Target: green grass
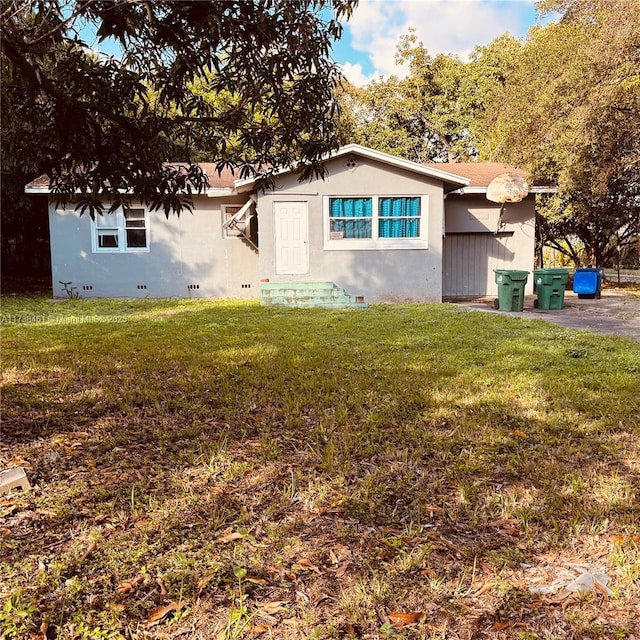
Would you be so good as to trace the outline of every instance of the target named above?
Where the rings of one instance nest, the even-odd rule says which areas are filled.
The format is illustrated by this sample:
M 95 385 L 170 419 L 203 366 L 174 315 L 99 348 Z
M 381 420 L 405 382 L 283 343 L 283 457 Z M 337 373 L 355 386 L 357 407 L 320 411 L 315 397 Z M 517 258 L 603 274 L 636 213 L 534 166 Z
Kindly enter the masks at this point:
M 24 465 L 35 489 L 0 499 L 1 638 L 21 638 L 44 632 L 48 638 L 447 638 L 633 637 L 638 631 L 640 515 L 639 476 L 640 344 L 629 340 L 564 329 L 545 322 L 463 311 L 451 305 L 374 306 L 367 310 L 282 310 L 242 302 L 94 300 L 2 299 L 2 437 L 0 467 Z M 605 569 L 614 595 L 542 596 L 529 592 L 531 585 L 549 584 L 582 564 Z M 402 628 L 394 622 L 393 612 L 424 612 L 419 621 Z

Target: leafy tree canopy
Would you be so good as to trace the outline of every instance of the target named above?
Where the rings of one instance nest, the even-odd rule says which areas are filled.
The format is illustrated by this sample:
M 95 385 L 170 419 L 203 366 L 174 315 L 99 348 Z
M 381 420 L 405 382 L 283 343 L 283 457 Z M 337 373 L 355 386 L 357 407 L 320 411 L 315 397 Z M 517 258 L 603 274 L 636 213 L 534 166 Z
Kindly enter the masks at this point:
M 3 171 L 17 165 L 33 174 L 47 173 L 61 202 L 79 198 L 81 210 L 100 211 L 102 199 L 111 199 L 117 207 L 127 193 L 169 213 L 190 206 L 188 193 L 206 188 L 207 178 L 194 163 L 199 152 L 219 162 L 219 167 L 238 167 L 241 176 L 279 166 L 298 166 L 303 178 L 320 171 L 319 158 L 337 144 L 333 92 L 341 77 L 337 65 L 330 60 L 331 43 L 341 35 L 340 19 L 348 18 L 358 0 L 214 0 L 195 2 L 104 0 L 2 0 L 1 24 L 2 50 L 2 153 Z M 92 51 L 82 33 L 89 24 L 102 42 L 107 39 L 118 41 L 123 53 L 118 59 Z
M 406 78 L 391 77 L 374 81 L 358 93 L 363 107 L 360 112 L 360 122 L 355 124 L 354 135 L 357 142 L 420 162 L 438 159 L 444 160 L 469 156 L 468 136 L 465 127 L 466 117 L 458 100 L 463 80 L 461 72 L 463 65 L 456 57 L 448 55 L 431 56 L 421 41 L 416 40 L 415 32 L 411 31 L 400 39 L 396 56 L 397 61 L 407 63 L 410 71 Z
M 640 4 L 635 0 L 545 0 L 538 5 L 541 11 L 562 11 L 561 20 L 531 31 L 507 77 L 484 115 L 484 127 L 497 150 L 497 157 L 524 166 L 559 185 L 559 193 L 545 208 L 545 223 L 540 227 L 554 237 L 579 238 L 594 263 L 603 264 L 611 259 L 619 247 L 638 233 L 640 210 Z M 567 251 L 575 260 L 577 253 L 573 248 Z
M 640 233 L 640 2 L 636 0 L 541 0 L 536 4 L 540 13 L 560 16 L 555 21 L 534 27 L 523 41 L 506 34 L 475 50 L 466 63 L 449 54 L 432 56 L 411 31 L 400 40 L 396 58 L 409 64 L 406 78 L 379 79 L 343 99 L 357 116 L 343 123 L 355 140 L 384 151 L 420 161 L 435 160 L 463 161 L 476 159 L 509 162 L 527 169 L 537 178 L 559 185 L 558 194 L 544 204 L 539 226 L 542 242 L 551 243 L 578 262 L 583 247 L 592 263 L 605 264 Z
M 463 62 L 455 56 L 446 54 L 430 55 L 424 44 L 417 39 L 412 30 L 399 41 L 396 59 L 407 64 L 409 74 L 404 78 L 393 77 L 374 81 L 357 93 L 360 103 L 357 119 L 350 122 L 353 138 L 366 145 L 420 162 L 433 161 L 464 161 L 473 159 L 485 151 L 490 154 L 489 131 L 483 130 L 481 117 L 496 88 L 504 84 L 507 73 L 522 44 L 507 33 L 487 46 L 476 50 L 469 62 Z

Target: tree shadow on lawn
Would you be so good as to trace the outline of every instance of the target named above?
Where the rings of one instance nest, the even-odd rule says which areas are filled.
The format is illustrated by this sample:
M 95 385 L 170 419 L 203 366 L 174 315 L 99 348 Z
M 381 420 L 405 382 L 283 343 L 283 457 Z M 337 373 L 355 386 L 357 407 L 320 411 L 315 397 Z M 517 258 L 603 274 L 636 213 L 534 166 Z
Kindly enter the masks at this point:
M 629 377 L 628 398 L 619 397 L 614 405 L 605 397 L 608 372 L 583 376 L 580 393 L 565 393 L 558 356 L 540 341 L 512 352 L 506 344 L 488 360 L 486 352 L 473 353 L 473 339 L 461 337 L 455 349 L 468 352 L 464 359 L 435 357 L 411 358 L 416 349 L 426 353 L 437 338 L 422 331 L 397 329 L 367 348 L 345 336 L 328 351 L 326 345 L 304 340 L 297 350 L 283 354 L 289 347 L 277 331 L 268 336 L 245 320 L 240 328 L 236 308 L 215 311 L 215 322 L 196 323 L 207 332 L 214 326 L 236 325 L 237 339 L 207 345 L 210 358 L 204 357 L 193 335 L 180 346 L 173 333 L 153 332 L 160 355 L 150 371 L 142 350 L 130 336 L 126 350 L 116 354 L 109 344 L 103 352 L 98 344 L 94 354 L 101 363 L 95 369 L 76 356 L 59 382 L 50 373 L 43 379 L 5 385 L 4 394 L 5 415 L 4 444 L 20 448 L 31 441 L 44 452 L 41 466 L 32 468 L 36 481 L 48 481 L 80 464 L 89 469 L 132 462 L 146 470 L 169 459 L 173 468 L 191 464 L 211 442 L 260 438 L 265 450 L 276 448 L 278 457 L 304 449 L 314 450 L 321 460 L 329 455 L 342 465 L 383 458 L 395 451 L 407 451 L 430 471 L 429 463 L 440 459 L 453 484 L 469 483 L 475 494 L 482 482 L 528 482 L 533 489 L 563 487 L 565 475 L 580 477 L 609 469 L 609 474 L 620 473 L 616 461 L 635 433 L 633 371 Z M 591 367 L 604 366 L 597 342 L 578 337 L 560 348 L 560 357 L 592 360 Z M 139 368 L 129 354 L 137 349 L 145 365 Z M 518 377 L 531 379 L 511 396 Z M 75 352 L 77 333 L 62 352 Z M 339 325 L 344 316 L 338 314 L 323 327 Z M 533 407 L 526 386 L 538 394 Z M 434 323 L 413 321 L 414 330 Z M 476 396 L 459 397 L 459 388 Z M 148 330 L 140 326 L 129 334 Z M 518 358 L 534 364 L 519 365 Z M 193 354 L 184 362 L 186 350 Z
M 427 596 L 450 618 L 453 587 L 438 591 L 429 581 L 434 576 L 445 584 L 458 582 L 479 561 L 485 574 L 512 570 L 550 552 L 601 556 L 612 544 L 589 547 L 581 535 L 625 535 L 638 530 L 637 371 L 633 372 L 633 355 L 614 350 L 606 340 L 540 326 L 538 339 L 522 341 L 521 328 L 499 318 L 485 323 L 443 310 L 425 313 L 382 310 L 383 320 L 363 338 L 353 335 L 353 315 L 272 312 L 271 320 L 283 319 L 283 328 L 257 329 L 248 317 L 235 311 L 198 312 L 197 330 L 186 336 L 180 320 L 127 327 L 126 346 L 114 346 L 114 333 L 95 339 L 91 355 L 77 354 L 84 337 L 62 333 L 57 337 L 74 359 L 58 361 L 59 373 L 5 385 L 3 463 L 23 460 L 38 488 L 17 498 L 5 521 L 2 558 L 27 575 L 43 557 L 56 556 L 62 568 L 36 589 L 63 589 L 64 581 L 87 572 L 96 577 L 91 591 L 106 601 L 116 599 L 119 585 L 144 569 L 163 578 L 169 597 L 202 598 L 201 578 L 211 575 L 223 604 L 230 607 L 237 585 L 233 567 L 244 566 L 256 577 L 255 599 L 263 598 L 259 580 L 268 582 L 270 600 L 289 599 L 300 585 L 339 600 L 357 582 L 384 582 L 376 604 L 389 610 L 422 606 Z M 138 619 L 167 599 L 158 593 L 125 602 L 128 619 Z M 305 557 L 318 571 L 313 580 L 296 562 Z M 98 549 L 85 559 L 89 538 L 98 539 Z M 445 351 L 436 347 L 454 334 L 459 338 Z M 241 535 L 232 545 L 219 541 L 231 532 Z M 336 577 L 335 556 L 349 570 Z M 526 323 L 529 334 L 538 332 L 537 323 Z M 363 623 L 374 624 L 362 610 Z M 21 585 L 17 573 L 9 584 Z

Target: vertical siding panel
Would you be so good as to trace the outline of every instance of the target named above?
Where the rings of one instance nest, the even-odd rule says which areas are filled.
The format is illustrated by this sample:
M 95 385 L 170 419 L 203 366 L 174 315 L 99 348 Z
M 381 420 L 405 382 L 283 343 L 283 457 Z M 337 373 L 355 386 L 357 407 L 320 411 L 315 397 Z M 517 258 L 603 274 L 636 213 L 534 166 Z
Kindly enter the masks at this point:
M 487 295 L 493 295 L 497 296 L 497 285 L 495 281 L 495 275 L 494 270 L 504 268 L 508 265 L 504 265 L 504 254 L 501 242 L 497 236 L 493 236 L 491 240 L 492 242 L 492 263 L 490 271 L 490 276 L 487 281 Z
M 460 293 L 457 295 L 465 295 L 465 289 L 464 285 L 468 281 L 469 275 L 467 262 L 464 259 L 466 251 L 466 248 L 464 240 L 464 236 L 456 236 L 457 242 L 457 250 L 454 263 L 454 269 L 458 276 L 456 286 L 457 284 L 456 290 Z
M 477 291 L 481 285 L 481 279 L 482 279 L 485 266 L 482 259 L 484 252 L 484 243 L 482 237 L 478 238 L 479 242 L 472 236 L 468 235 L 466 241 L 469 248 L 469 252 L 472 257 L 472 261 L 469 267 L 472 271 L 467 290 L 466 295 L 473 295 L 473 292 Z
M 460 238 L 463 249 L 461 253 L 460 258 L 466 265 L 465 281 L 462 285 L 463 295 L 470 295 L 470 291 L 475 287 L 475 271 L 474 267 L 476 262 L 476 255 L 475 248 L 472 243 L 469 242 L 469 236 L 461 236 Z
M 486 295 L 489 290 L 488 287 L 488 283 L 491 277 L 492 271 L 492 258 L 491 254 L 492 248 L 492 243 L 493 237 L 485 235 L 481 238 L 482 244 L 482 252 L 484 255 L 484 263 L 481 268 L 479 265 L 479 273 L 481 273 L 482 278 L 477 289 L 480 295 Z
M 469 281 L 473 276 L 473 267 L 474 257 L 472 247 L 469 245 L 467 236 L 459 236 L 460 251 L 458 257 L 458 261 L 461 268 L 461 273 L 464 273 L 464 278 L 459 284 L 459 289 L 462 295 L 467 295 L 471 284 Z
M 457 233 L 445 236 L 443 243 L 443 296 L 447 297 L 480 296 L 491 296 L 496 294 L 496 289 L 494 269 L 505 269 L 514 268 L 515 258 L 510 249 L 511 237 L 500 237 L 492 234 L 478 233 Z
M 448 296 L 447 290 L 449 286 L 450 280 L 450 266 L 451 246 L 446 235 L 443 238 L 443 296 Z
M 469 278 L 472 277 L 472 272 L 471 265 L 473 262 L 473 257 L 470 251 L 466 236 L 460 235 L 458 238 L 459 251 L 456 257 L 456 266 L 462 276 L 458 284 L 458 290 L 462 296 L 467 295 L 467 291 L 469 286 Z

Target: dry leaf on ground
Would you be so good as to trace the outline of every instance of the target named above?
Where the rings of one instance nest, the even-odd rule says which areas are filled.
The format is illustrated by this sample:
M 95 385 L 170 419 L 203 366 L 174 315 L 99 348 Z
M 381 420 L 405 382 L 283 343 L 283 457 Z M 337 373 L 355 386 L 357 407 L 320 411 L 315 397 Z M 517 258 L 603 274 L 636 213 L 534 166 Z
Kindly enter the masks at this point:
M 174 611 L 178 611 L 184 604 L 173 601 L 168 604 L 157 608 L 150 613 L 147 619 L 149 626 L 152 626 L 159 623 L 162 619 L 170 613 Z
M 302 558 L 295 563 L 292 567 L 292 571 L 314 571 L 319 574 L 321 574 L 320 569 L 316 566 L 309 560 L 305 558 Z
M 87 559 L 95 550 L 97 546 L 97 542 L 94 540 L 92 540 L 87 548 L 85 552 L 81 557 L 78 562 L 80 564 L 84 563 Z
M 245 535 L 238 532 L 232 532 L 218 537 L 215 542 L 222 544 L 245 538 Z
M 156 582 L 160 590 L 160 595 L 164 597 L 165 596 L 167 595 L 167 591 L 161 578 L 157 578 Z
M 120 584 L 117 589 L 117 593 L 120 595 L 126 595 L 135 589 L 145 578 L 139 573 L 136 577 L 129 581 L 126 581 Z
M 266 613 L 270 615 L 280 612 L 283 612 L 287 610 L 285 606 L 289 604 L 289 601 L 273 601 L 267 602 L 258 603 L 258 607 Z
M 495 621 L 491 627 L 493 630 L 500 631 L 504 630 L 512 626 L 514 624 L 511 622 L 507 622 Z
M 414 624 L 420 621 L 424 615 L 424 612 L 392 612 L 388 614 L 388 617 L 393 626 L 400 627 L 409 625 Z
M 486 583 L 470 595 L 473 597 L 478 597 L 489 591 L 495 586 L 495 582 L 490 582 Z
M 271 628 L 267 625 L 261 624 L 263 625 L 256 625 L 252 626 L 247 629 L 247 633 L 251 636 L 256 636 L 261 634 L 264 633 L 270 629 Z

